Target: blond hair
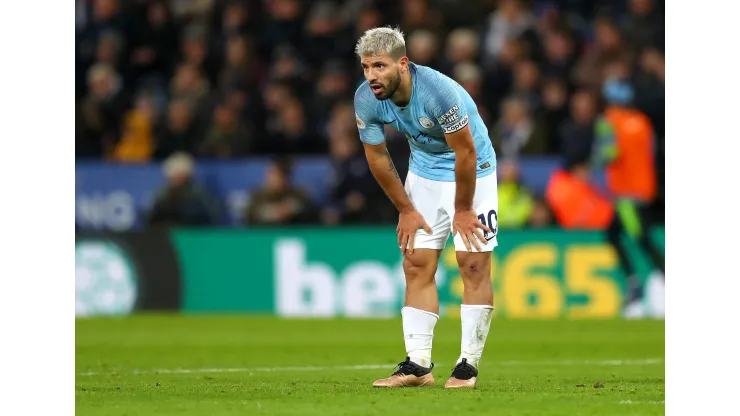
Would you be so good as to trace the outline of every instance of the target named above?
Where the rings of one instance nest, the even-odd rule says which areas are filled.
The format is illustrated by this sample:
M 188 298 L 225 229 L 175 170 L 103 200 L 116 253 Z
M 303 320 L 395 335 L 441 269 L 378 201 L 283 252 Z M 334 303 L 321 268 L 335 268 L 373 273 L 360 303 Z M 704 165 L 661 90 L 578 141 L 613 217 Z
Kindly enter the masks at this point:
M 390 55 L 393 59 L 398 59 L 406 55 L 406 48 L 404 35 L 399 28 L 383 27 L 378 27 L 367 30 L 358 41 L 355 48 L 355 53 L 360 57 L 386 54 Z

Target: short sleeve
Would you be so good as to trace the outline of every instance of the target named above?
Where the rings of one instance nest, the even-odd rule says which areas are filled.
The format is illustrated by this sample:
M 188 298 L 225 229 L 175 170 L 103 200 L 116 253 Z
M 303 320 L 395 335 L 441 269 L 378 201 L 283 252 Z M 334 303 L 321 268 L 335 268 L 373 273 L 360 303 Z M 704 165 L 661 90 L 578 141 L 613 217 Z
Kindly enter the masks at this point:
M 385 141 L 385 135 L 383 125 L 378 116 L 377 111 L 377 101 L 365 83 L 356 92 L 354 101 L 355 117 L 360 138 L 362 142 L 374 145 L 380 144 Z
M 428 90 L 429 99 L 427 107 L 431 114 L 437 119 L 445 134 L 450 134 L 460 130 L 468 125 L 469 120 L 466 106 L 456 87 L 455 82 L 450 79 L 440 77 L 431 84 Z

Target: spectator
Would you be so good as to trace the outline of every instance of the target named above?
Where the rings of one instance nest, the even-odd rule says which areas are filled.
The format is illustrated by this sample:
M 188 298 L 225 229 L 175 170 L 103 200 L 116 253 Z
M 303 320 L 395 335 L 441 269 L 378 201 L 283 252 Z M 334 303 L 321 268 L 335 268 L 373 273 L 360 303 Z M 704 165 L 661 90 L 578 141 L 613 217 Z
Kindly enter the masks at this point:
M 605 17 L 600 17 L 595 24 L 595 43 L 589 46 L 586 52 L 581 58 L 574 69 L 575 83 L 580 87 L 594 90 L 599 89 L 603 82 L 603 73 L 606 66 L 611 62 L 617 60 L 632 63 L 632 54 L 626 44 L 618 27 L 612 19 Z
M 431 8 L 429 0 L 402 0 L 402 25 L 408 33 L 413 33 L 415 30 L 424 29 L 435 31 L 444 31 L 444 20 L 438 10 Z
M 624 32 L 627 36 L 628 42 L 632 48 L 639 51 L 644 49 L 649 46 L 656 46 L 660 51 L 664 49 L 665 38 L 664 15 L 658 8 L 655 0 L 629 0 L 628 4 L 629 14 L 625 20 L 623 26 Z
M 315 222 L 313 204 L 305 192 L 293 186 L 290 182 L 292 168 L 287 158 L 273 162 L 268 168 L 263 186 L 254 193 L 247 208 L 247 213 L 246 217 L 249 225 L 292 225 L 310 223 Z
M 547 228 L 556 225 L 554 221 L 552 211 L 545 199 L 538 197 L 533 202 L 531 214 L 527 222 L 527 226 L 530 228 Z
M 149 92 L 143 92 L 138 95 L 135 103 L 135 107 L 126 114 L 124 120 L 122 136 L 115 149 L 112 156 L 113 159 L 120 162 L 144 162 L 149 161 L 154 151 L 155 145 L 153 134 L 153 125 L 157 115 L 157 111 L 155 107 L 153 94 Z
M 450 73 L 450 68 L 460 63 L 467 62 L 473 63 L 477 62 L 479 47 L 479 37 L 474 30 L 466 28 L 459 28 L 451 32 L 447 38 L 446 57 L 446 68 L 440 68 L 444 72 Z
M 564 80 L 568 80 L 576 59 L 574 39 L 564 30 L 561 29 L 549 32 L 545 35 L 544 50 L 544 61 L 542 67 L 542 71 L 545 76 Z
M 549 142 L 548 153 L 557 154 L 561 149 L 563 140 L 560 134 L 560 127 L 565 123 L 568 118 L 569 113 L 567 88 L 564 81 L 560 79 L 555 78 L 544 81 L 542 89 L 542 97 L 541 118 L 544 130 Z
M 498 9 L 490 15 L 486 23 L 486 29 L 484 33 L 483 50 L 483 61 L 486 66 L 492 66 L 504 51 L 505 45 L 508 40 L 519 38 L 525 35 L 530 35 L 536 26 L 536 18 L 522 4 L 520 0 L 500 0 Z
M 330 191 L 330 201 L 327 207 L 323 209 L 321 215 L 322 223 L 329 225 L 343 224 L 384 223 L 393 221 L 397 215 L 395 208 L 387 198 L 370 171 L 359 141 L 356 136 L 353 120 L 354 112 L 352 104 L 348 103 L 336 106 L 328 129 L 330 155 L 334 169 L 332 183 Z
M 562 141 L 560 144 L 560 154 L 569 158 L 581 160 L 586 160 L 590 157 L 594 141 L 595 120 L 597 115 L 596 98 L 594 94 L 589 91 L 583 90 L 573 95 L 571 102 L 571 113 L 570 117 L 562 126 L 560 130 L 560 137 Z
M 167 182 L 165 186 L 158 192 L 152 208 L 148 214 L 148 223 L 150 227 L 205 226 L 211 226 L 216 225 L 218 218 L 218 209 L 214 199 L 194 180 L 194 159 L 186 153 L 175 153 L 163 162 L 163 172 Z
M 308 128 L 307 123 L 304 106 L 298 99 L 291 99 L 283 103 L 277 114 L 276 122 L 269 133 L 267 140 L 262 143 L 262 149 L 263 153 L 275 155 L 284 155 L 297 153 L 304 154 L 313 154 L 326 152 L 326 142 L 321 140 L 312 130 Z
M 606 229 L 612 219 L 614 211 L 611 201 L 605 195 L 601 194 L 593 184 L 587 162 L 575 160 L 568 160 L 564 169 L 559 169 L 552 175 L 547 185 L 545 198 L 552 209 L 559 226 L 568 229 L 579 229 L 602 230 Z
M 102 64 L 95 64 L 88 73 L 89 92 L 80 105 L 80 128 L 76 143 L 76 157 L 91 157 L 100 158 L 112 151 L 118 138 L 118 132 L 120 128 L 120 120 L 118 115 L 124 111 L 126 99 L 121 89 L 121 78 L 110 65 Z
M 437 38 L 434 32 L 427 30 L 421 29 L 416 31 L 408 37 L 407 46 L 407 53 L 410 60 L 415 63 L 420 65 L 429 66 L 433 68 L 440 68 L 440 50 Z
M 210 83 L 203 75 L 202 71 L 193 65 L 185 63 L 180 65 L 177 69 L 170 86 L 170 100 L 177 101 L 187 101 L 189 104 L 193 113 L 194 123 L 198 126 L 205 125 L 212 110 L 210 90 Z
M 194 123 L 192 106 L 186 100 L 175 100 L 170 103 L 167 113 L 166 119 L 159 124 L 155 129 L 156 147 L 154 158 L 161 160 L 166 158 L 175 153 L 182 152 L 194 154 L 199 145 L 201 134 L 201 129 Z
M 502 118 L 495 126 L 491 133 L 491 139 L 498 157 L 502 159 L 517 159 L 523 156 L 546 155 L 548 146 L 547 139 L 542 128 L 534 118 L 526 101 L 518 97 L 511 97 L 503 102 Z
M 212 124 L 202 143 L 199 148 L 199 154 L 204 157 L 221 159 L 242 157 L 250 153 L 254 145 L 254 140 L 249 134 L 248 130 L 238 118 L 235 109 L 224 103 L 222 103 L 216 108 Z
M 479 67 L 474 63 L 466 61 L 466 62 L 457 63 L 452 72 L 452 76 L 468 93 L 477 105 L 479 113 L 484 121 L 484 122 L 488 122 L 490 119 L 489 111 L 485 103 L 484 95 L 482 90 L 483 76 Z
M 155 0 L 147 4 L 144 18 L 136 22 L 135 29 L 132 40 L 132 53 L 130 59 L 132 81 L 151 76 L 157 76 L 161 78 L 167 78 L 171 76 L 174 66 L 178 41 L 179 26 L 173 19 L 168 3 L 163 0 Z
M 498 164 L 497 169 L 500 173 L 498 188 L 499 207 L 498 218 L 498 226 L 503 229 L 512 228 L 520 228 L 526 225 L 533 212 L 533 194 L 521 183 L 519 175 L 519 165 L 513 160 L 505 160 Z
M 338 60 L 332 60 L 324 64 L 318 79 L 314 96 L 311 107 L 311 119 L 315 121 L 315 125 L 310 125 L 310 129 L 323 130 L 334 106 L 344 99 L 351 99 L 354 92 L 351 88 L 349 73 L 342 62 Z
M 540 105 L 541 99 L 539 94 L 540 88 L 540 74 L 539 69 L 535 61 L 526 59 L 528 60 L 522 60 L 516 63 L 514 69 L 513 85 L 512 94 L 525 99 L 530 109 L 534 112 L 538 110 Z

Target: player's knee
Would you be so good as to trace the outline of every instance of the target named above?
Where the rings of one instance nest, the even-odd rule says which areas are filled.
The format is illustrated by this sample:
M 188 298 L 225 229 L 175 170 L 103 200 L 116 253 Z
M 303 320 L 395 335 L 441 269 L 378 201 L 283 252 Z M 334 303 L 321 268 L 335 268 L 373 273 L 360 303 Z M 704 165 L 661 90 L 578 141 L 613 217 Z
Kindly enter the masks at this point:
M 424 283 L 433 280 L 435 271 L 434 264 L 433 264 L 422 256 L 418 256 L 416 254 L 405 256 L 403 262 L 403 269 L 408 283 Z
M 459 256 L 458 260 L 461 276 L 464 280 L 468 281 L 474 284 L 479 283 L 488 282 L 490 278 L 490 257 L 478 255 L 475 256 L 470 255 L 466 256 Z

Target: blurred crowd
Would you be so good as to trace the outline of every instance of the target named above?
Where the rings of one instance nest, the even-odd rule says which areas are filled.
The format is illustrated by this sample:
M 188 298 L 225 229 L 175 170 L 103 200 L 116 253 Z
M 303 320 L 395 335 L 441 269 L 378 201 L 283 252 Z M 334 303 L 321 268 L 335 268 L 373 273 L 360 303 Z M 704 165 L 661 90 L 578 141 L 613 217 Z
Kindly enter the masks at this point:
M 501 227 L 548 226 L 560 222 L 558 200 L 534 193 L 519 181 L 519 159 L 551 155 L 562 159 L 565 174 L 588 181 L 578 168 L 593 165 L 600 120 L 611 104 L 627 108 L 646 119 L 653 138 L 654 168 L 658 186 L 656 199 L 662 198 L 664 129 L 664 2 L 655 0 L 218 0 L 76 0 L 76 158 L 124 162 L 168 161 L 185 168 L 200 160 L 263 156 L 275 159 L 262 189 L 253 195 L 247 217 L 251 224 L 392 222 L 397 216 L 368 171 L 357 135 L 352 98 L 363 77 L 352 46 L 366 29 L 383 25 L 399 26 L 405 34 L 410 61 L 437 69 L 457 80 L 473 96 L 488 127 L 499 161 Z M 329 155 L 336 165 L 331 204 L 319 208 L 288 182 L 291 156 Z M 406 171 L 409 149 L 404 136 L 387 128 L 387 143 L 400 173 Z M 167 203 L 169 192 L 163 192 L 154 208 Z M 164 218 L 152 212 L 152 222 Z

